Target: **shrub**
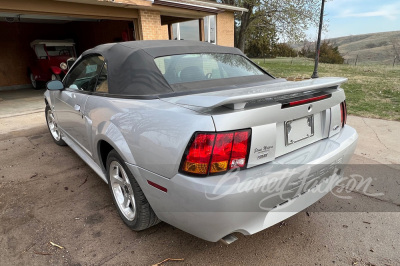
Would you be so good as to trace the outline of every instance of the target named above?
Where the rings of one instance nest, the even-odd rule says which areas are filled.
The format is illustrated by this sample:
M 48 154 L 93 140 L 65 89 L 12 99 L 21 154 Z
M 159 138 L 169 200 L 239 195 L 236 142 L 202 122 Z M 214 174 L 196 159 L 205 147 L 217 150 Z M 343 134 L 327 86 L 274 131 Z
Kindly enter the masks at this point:
M 288 44 L 284 43 L 278 43 L 280 44 L 276 44 L 273 48 L 273 55 L 276 57 L 293 57 L 297 56 L 297 52 L 291 47 Z
M 342 64 L 344 63 L 344 59 L 339 52 L 338 47 L 333 45 L 328 42 L 324 41 L 321 45 L 320 50 L 320 62 L 324 63 L 337 64 Z
M 344 63 L 344 59 L 341 55 L 338 49 L 338 46 L 334 46 L 334 45 L 324 40 L 321 44 L 320 49 L 319 62 L 325 63 L 336 64 L 342 64 Z M 299 55 L 302 56 L 310 58 L 315 58 L 315 51 L 313 51 L 311 46 L 309 45 L 305 46 L 299 51 Z

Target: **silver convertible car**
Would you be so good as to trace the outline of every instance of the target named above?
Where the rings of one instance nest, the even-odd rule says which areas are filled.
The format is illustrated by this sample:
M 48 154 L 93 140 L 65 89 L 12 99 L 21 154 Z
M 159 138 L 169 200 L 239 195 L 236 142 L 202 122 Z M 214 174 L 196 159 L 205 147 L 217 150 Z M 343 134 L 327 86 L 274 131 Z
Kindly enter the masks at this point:
M 124 223 L 133 230 L 143 230 L 163 221 L 200 238 L 214 242 L 220 240 L 230 243 L 236 240 L 234 233 L 250 235 L 269 227 L 306 208 L 330 192 L 343 175 L 343 169 L 355 150 L 358 135 L 354 129 L 345 124 L 347 115 L 344 90 L 339 85 L 347 80 L 340 78 L 324 78 L 295 82 L 275 78 L 250 60 L 238 49 L 200 42 L 182 41 L 137 41 L 101 45 L 87 51 L 80 56 L 62 81 L 50 81 L 45 92 L 45 110 L 48 127 L 54 142 L 59 145 L 68 145 L 108 184 L 115 204 Z

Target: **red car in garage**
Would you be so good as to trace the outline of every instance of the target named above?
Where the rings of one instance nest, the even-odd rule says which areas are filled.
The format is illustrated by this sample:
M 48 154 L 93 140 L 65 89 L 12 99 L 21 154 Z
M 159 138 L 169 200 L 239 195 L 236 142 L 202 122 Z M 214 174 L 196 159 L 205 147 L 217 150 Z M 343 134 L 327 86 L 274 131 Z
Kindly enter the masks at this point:
M 29 77 L 31 81 L 32 85 L 34 89 L 40 89 L 47 82 L 51 80 L 59 80 L 63 78 L 67 72 L 69 63 L 69 61 L 74 61 L 76 57 L 75 43 L 71 41 L 61 40 L 35 40 L 30 44 L 36 55 L 36 60 L 34 64 L 29 68 Z

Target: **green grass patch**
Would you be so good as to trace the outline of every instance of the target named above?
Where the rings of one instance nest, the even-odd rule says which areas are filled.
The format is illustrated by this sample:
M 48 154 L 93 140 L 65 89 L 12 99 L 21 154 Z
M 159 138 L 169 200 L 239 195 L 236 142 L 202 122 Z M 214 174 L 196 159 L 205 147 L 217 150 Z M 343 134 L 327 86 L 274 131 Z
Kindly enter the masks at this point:
M 395 67 L 375 65 L 363 66 L 345 65 L 319 64 L 319 77 L 347 77 L 349 81 L 341 86 L 345 91 L 349 114 L 366 117 L 379 118 L 400 121 L 400 66 Z M 314 66 L 314 61 L 310 59 L 300 58 L 277 58 L 275 59 L 254 59 L 254 61 L 276 77 L 289 78 L 309 78 L 313 72 Z

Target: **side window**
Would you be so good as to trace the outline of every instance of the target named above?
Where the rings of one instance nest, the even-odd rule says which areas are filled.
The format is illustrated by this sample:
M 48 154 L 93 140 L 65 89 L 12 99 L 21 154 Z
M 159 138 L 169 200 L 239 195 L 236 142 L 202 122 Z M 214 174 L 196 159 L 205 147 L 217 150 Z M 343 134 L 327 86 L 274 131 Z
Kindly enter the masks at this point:
M 104 65 L 98 77 L 97 83 L 95 91 L 97 92 L 104 93 L 108 93 L 108 89 L 107 72 L 107 63 L 104 63 Z
M 86 91 L 95 91 L 95 89 L 98 77 L 104 63 L 104 57 L 97 55 L 87 57 L 81 60 L 72 70 L 66 78 L 65 87 L 70 89 Z

